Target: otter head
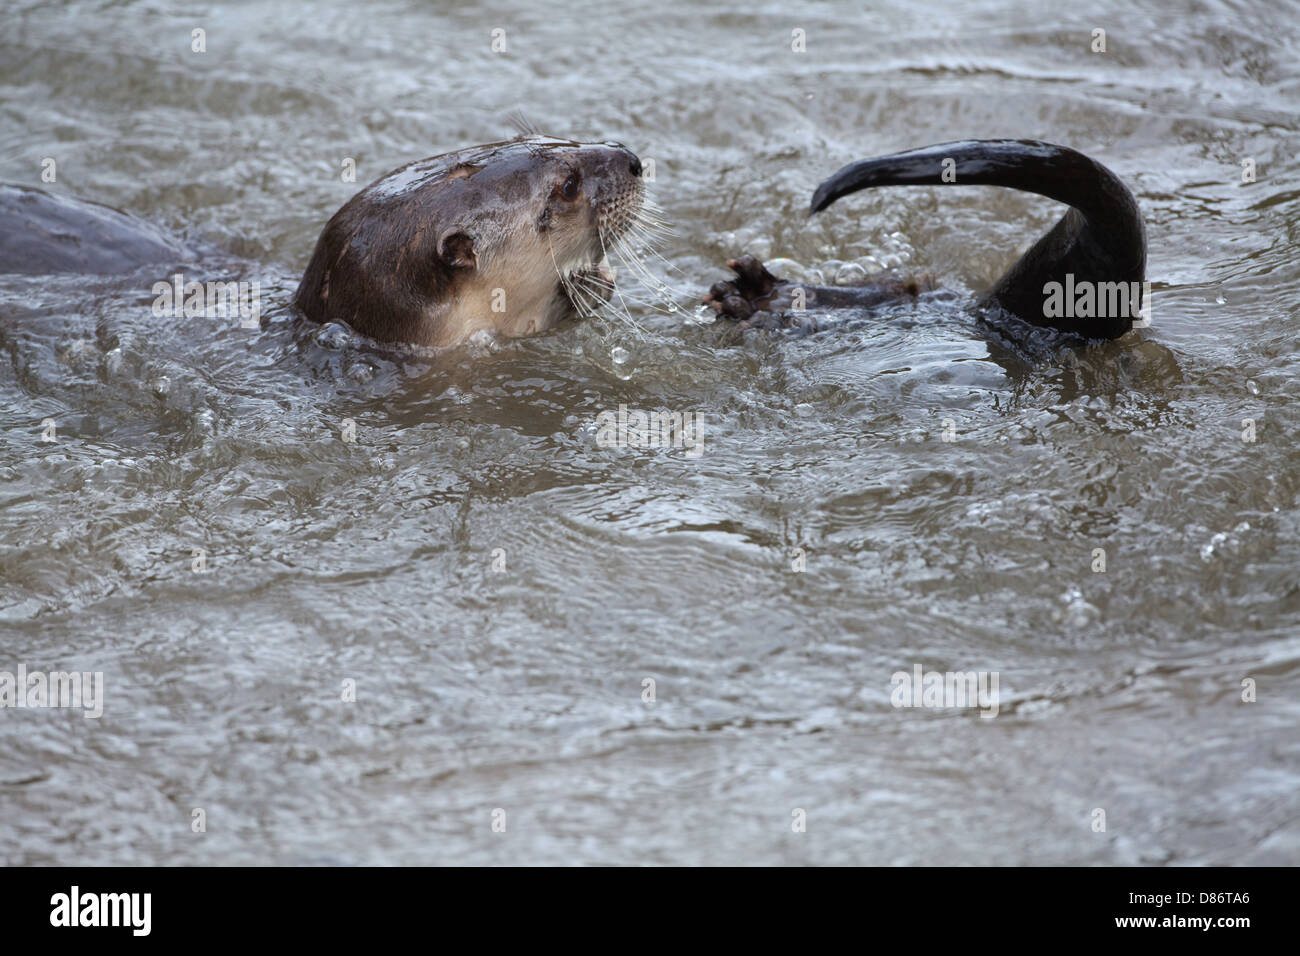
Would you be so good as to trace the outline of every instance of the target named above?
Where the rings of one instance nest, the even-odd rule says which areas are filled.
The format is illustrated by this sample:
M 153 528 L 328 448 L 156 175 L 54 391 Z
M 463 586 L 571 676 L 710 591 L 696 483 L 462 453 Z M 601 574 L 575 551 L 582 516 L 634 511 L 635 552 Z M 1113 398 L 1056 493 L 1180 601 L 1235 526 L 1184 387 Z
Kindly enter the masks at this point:
M 481 328 L 516 337 L 546 330 L 578 312 L 611 289 L 601 266 L 607 249 L 630 229 L 642 207 L 644 189 L 639 158 L 618 143 L 586 144 L 535 136 L 463 150 L 410 164 L 372 183 L 339 211 L 324 230 L 297 296 L 299 307 L 316 320 L 342 319 L 363 333 L 379 339 L 437 345 L 455 344 Z

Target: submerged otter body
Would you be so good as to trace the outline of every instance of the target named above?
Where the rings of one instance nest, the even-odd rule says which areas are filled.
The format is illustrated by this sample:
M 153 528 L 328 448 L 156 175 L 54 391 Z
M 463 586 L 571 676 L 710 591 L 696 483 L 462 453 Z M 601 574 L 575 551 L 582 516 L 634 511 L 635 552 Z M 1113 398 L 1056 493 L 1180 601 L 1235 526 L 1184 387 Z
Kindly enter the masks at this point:
M 0 273 L 45 275 L 67 273 L 90 275 L 122 274 L 146 267 L 179 262 L 193 254 L 181 239 L 154 225 L 104 205 L 71 198 L 32 187 L 0 184 Z
M 573 299 L 598 293 L 605 250 L 626 232 L 640 210 L 644 195 L 640 160 L 620 144 L 585 144 L 536 136 L 461 150 L 412 163 L 387 174 L 357 194 L 332 217 L 321 234 L 294 301 L 314 322 L 339 321 L 374 339 L 434 346 L 452 345 L 483 329 L 514 337 L 542 332 L 575 315 L 580 305 Z

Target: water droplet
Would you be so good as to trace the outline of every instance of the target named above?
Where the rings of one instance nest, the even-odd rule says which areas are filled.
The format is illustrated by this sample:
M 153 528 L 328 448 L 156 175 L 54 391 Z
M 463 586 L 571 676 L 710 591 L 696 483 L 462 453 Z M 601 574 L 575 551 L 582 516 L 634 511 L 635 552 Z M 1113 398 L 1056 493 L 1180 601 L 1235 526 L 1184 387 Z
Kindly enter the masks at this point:
M 1059 618 L 1068 626 L 1077 629 L 1086 627 L 1098 621 L 1101 616 L 1100 610 L 1085 599 L 1080 589 L 1076 587 L 1071 587 L 1060 597 L 1065 607 Z
M 215 435 L 216 427 L 215 414 L 210 408 L 202 408 L 195 412 L 192 419 L 193 427 L 196 434 L 204 438 L 209 438 Z
M 115 347 L 106 353 L 104 357 L 104 368 L 107 375 L 116 376 L 121 370 L 123 363 L 123 353 L 120 347 Z
M 627 363 L 630 357 L 630 353 L 624 348 L 620 346 L 616 346 L 611 351 L 611 358 L 615 365 L 622 365 Z
M 1228 534 L 1220 532 L 1213 535 L 1209 542 L 1200 549 L 1200 556 L 1203 561 L 1207 563 L 1212 562 L 1222 549 L 1223 545 L 1228 541 Z
M 1215 302 L 1220 305 L 1226 304 L 1226 299 L 1221 289 L 1216 294 Z
M 1247 390 L 1253 395 L 1260 395 L 1260 390 L 1257 384 L 1252 380 L 1248 380 L 1246 383 Z

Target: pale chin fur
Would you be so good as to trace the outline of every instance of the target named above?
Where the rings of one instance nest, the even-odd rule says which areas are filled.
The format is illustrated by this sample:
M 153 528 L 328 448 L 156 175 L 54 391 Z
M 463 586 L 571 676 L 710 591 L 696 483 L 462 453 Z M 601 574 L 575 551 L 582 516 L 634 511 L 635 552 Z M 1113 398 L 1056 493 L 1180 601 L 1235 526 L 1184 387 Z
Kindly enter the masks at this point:
M 592 287 L 591 276 L 595 275 L 612 290 L 613 276 L 606 254 L 625 234 L 641 208 L 644 190 L 638 190 L 634 197 L 621 197 L 615 208 L 599 214 L 592 238 L 560 261 L 549 242 L 534 247 L 529 276 L 520 276 L 518 269 L 522 261 L 516 249 L 515 259 L 505 266 L 508 275 L 498 275 L 496 256 L 484 256 L 485 271 L 467 288 L 454 306 L 446 302 L 436 307 L 442 335 L 432 345 L 453 345 L 482 330 L 508 337 L 530 336 L 554 327 L 575 316 L 588 316 L 609 297 L 609 292 Z M 493 288 L 508 287 L 513 289 L 506 318 L 491 310 Z

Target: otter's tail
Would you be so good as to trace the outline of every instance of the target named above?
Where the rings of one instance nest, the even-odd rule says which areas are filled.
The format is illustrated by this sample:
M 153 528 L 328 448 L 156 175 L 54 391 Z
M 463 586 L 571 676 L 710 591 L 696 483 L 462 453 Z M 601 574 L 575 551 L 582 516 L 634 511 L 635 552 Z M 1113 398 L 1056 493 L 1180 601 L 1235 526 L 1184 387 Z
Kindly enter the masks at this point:
M 911 150 L 849 164 L 820 185 L 813 196 L 810 213 L 819 212 L 844 195 L 866 188 L 885 185 L 998 185 L 1035 193 L 1071 205 L 1072 209 L 983 295 L 981 304 L 996 305 L 1033 324 L 1055 328 L 1093 339 L 1114 339 L 1129 330 L 1138 311 L 1146 258 L 1144 229 L 1137 203 L 1131 192 L 1113 172 L 1079 152 L 1065 147 L 1032 140 L 965 140 Z

